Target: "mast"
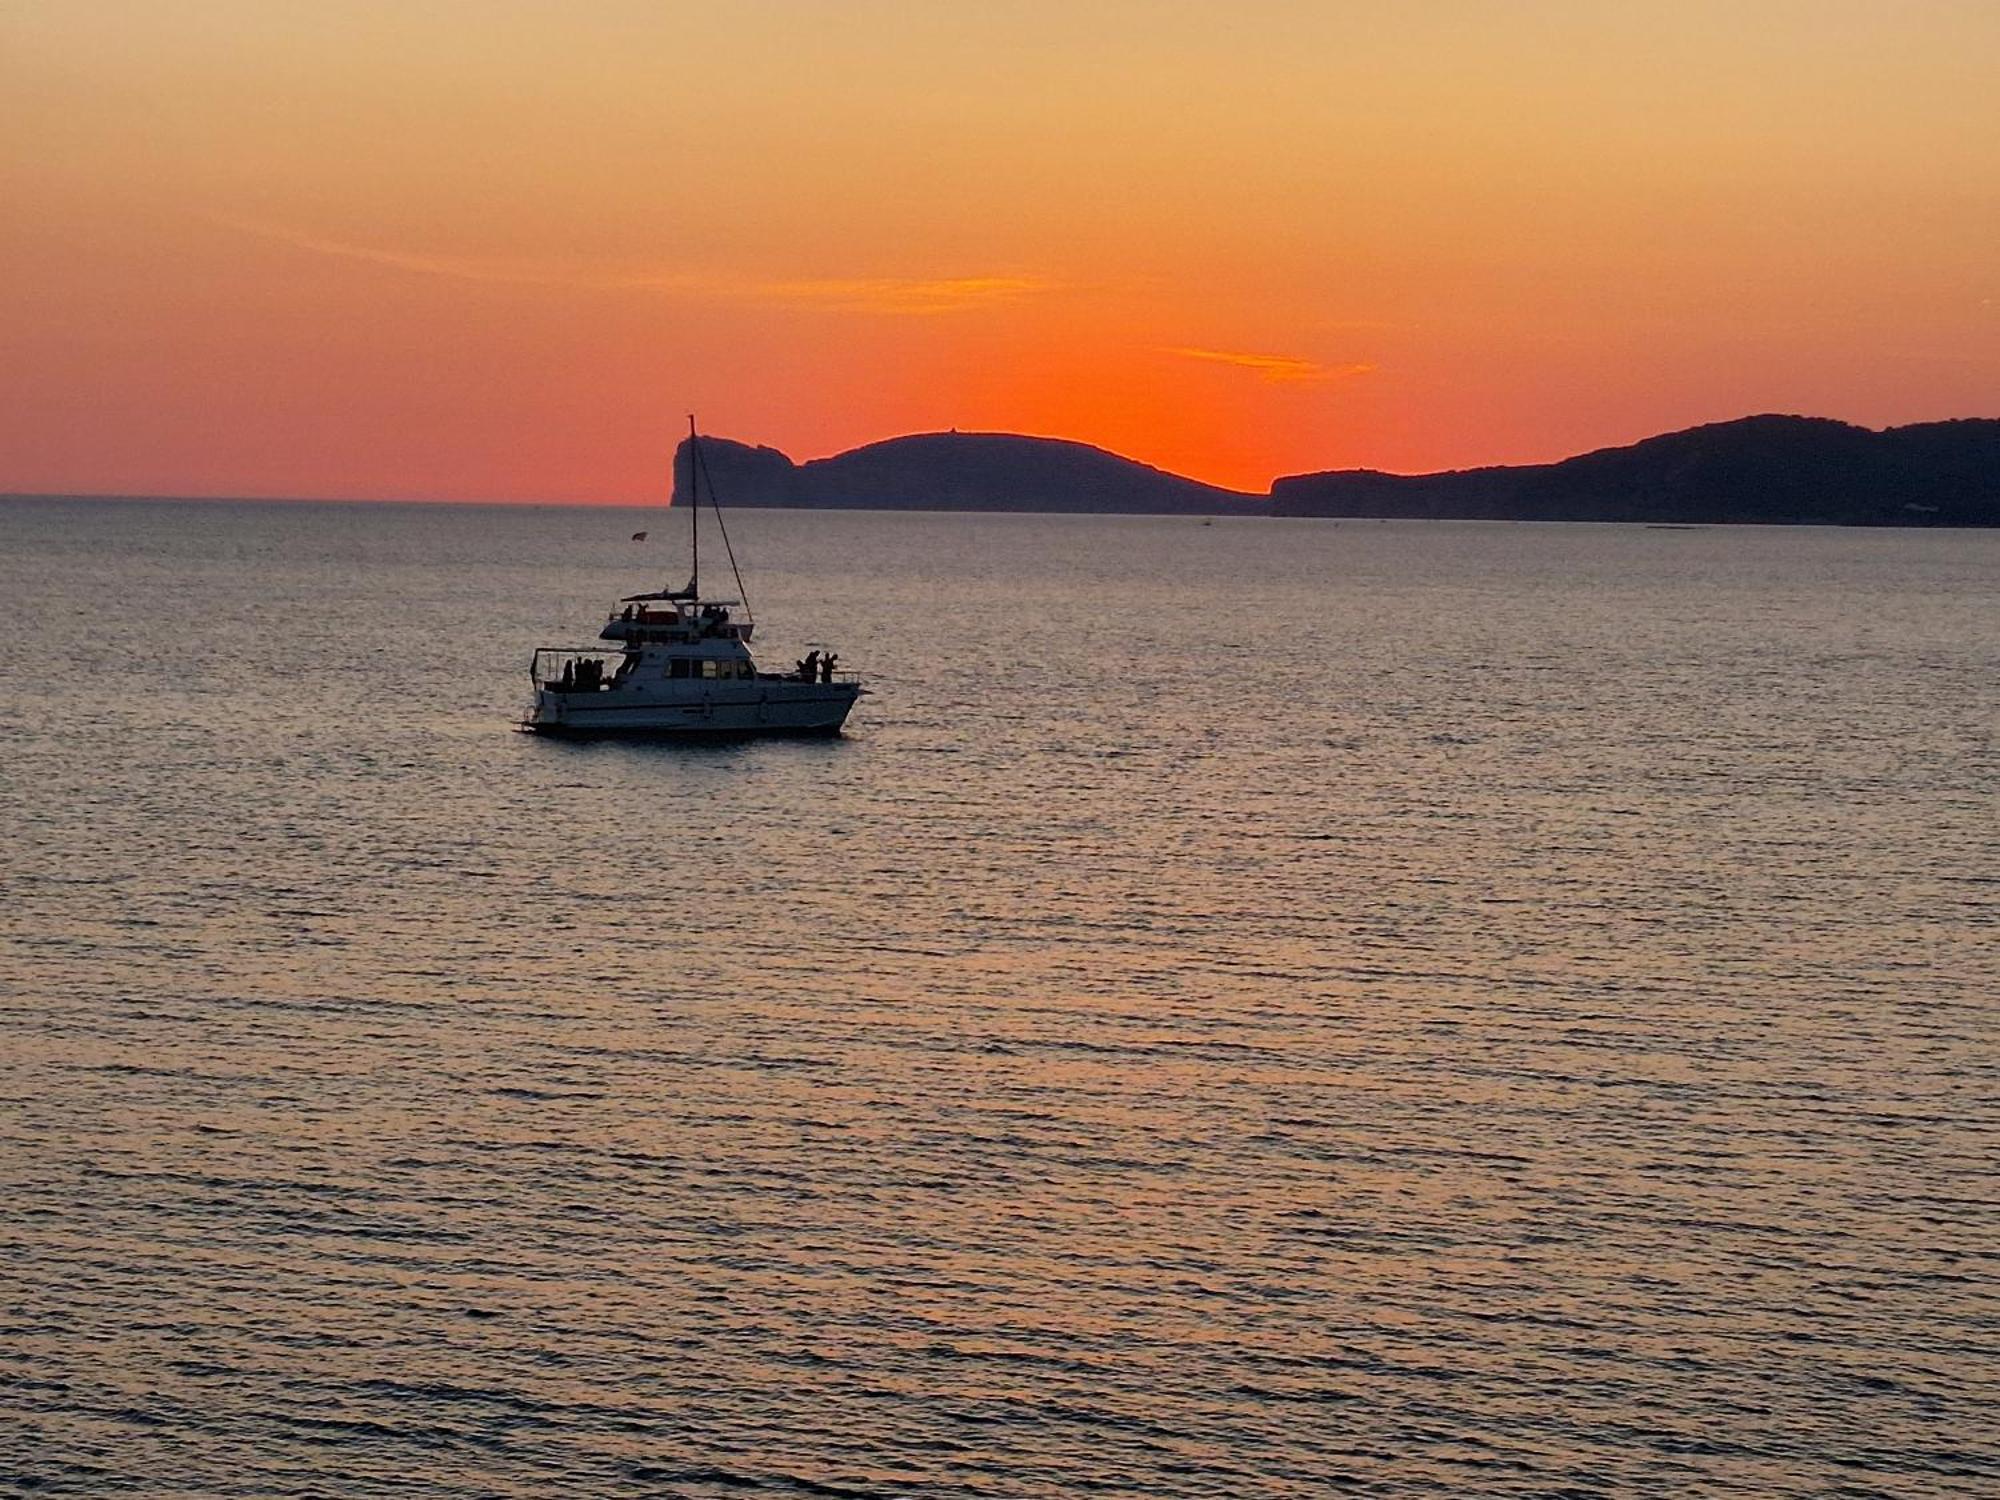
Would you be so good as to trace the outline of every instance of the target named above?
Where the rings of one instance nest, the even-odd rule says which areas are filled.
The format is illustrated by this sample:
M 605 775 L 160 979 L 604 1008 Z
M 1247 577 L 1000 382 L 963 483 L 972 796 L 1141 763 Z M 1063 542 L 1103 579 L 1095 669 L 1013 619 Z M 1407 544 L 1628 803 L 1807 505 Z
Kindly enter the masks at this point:
M 744 610 L 746 619 L 754 626 L 754 614 L 728 534 L 714 483 L 698 447 L 692 414 L 690 414 L 690 488 L 698 509 L 699 480 L 706 479 L 708 484 L 711 513 L 723 544 L 737 589 L 737 601 Z M 698 595 L 698 528 L 696 534 L 696 590 Z
M 690 525 L 692 564 L 690 588 L 695 597 L 699 599 L 699 527 L 698 523 L 700 466 L 694 414 L 689 413 L 689 467 Z

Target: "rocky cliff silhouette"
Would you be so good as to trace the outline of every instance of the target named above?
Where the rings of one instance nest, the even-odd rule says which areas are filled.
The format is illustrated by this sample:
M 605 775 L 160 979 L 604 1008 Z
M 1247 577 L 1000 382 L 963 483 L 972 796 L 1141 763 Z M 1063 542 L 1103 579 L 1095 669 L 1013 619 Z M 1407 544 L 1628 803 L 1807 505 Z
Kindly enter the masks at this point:
M 1409 476 L 1366 470 L 1334 471 L 1279 479 L 1272 487 L 1273 515 L 1325 517 L 1637 522 L 1691 524 L 1745 523 L 1987 527 L 2000 525 L 2000 419 L 1970 419 L 1935 422 L 1876 431 L 1828 419 L 1765 415 L 1692 428 L 1543 465 L 1498 467 Z
M 895 438 L 801 465 L 775 449 L 704 436 L 701 451 L 725 505 L 1040 512 L 1226 514 L 1376 518 L 2000 527 L 2000 418 L 1941 421 L 1876 431 L 1829 419 L 1765 415 L 1686 429 L 1552 463 L 1410 475 L 1351 469 L 1280 478 L 1267 498 L 1205 485 L 1078 442 L 998 433 L 934 433 Z M 684 441 L 675 457 L 675 502 L 688 495 L 688 447 Z
M 1262 513 L 1267 498 L 1202 484 L 1079 442 L 1008 434 L 952 432 L 903 436 L 798 465 L 776 449 L 703 436 L 700 448 L 721 502 L 729 506 L 763 506 L 993 511 L 1187 514 Z M 688 445 L 684 440 L 675 456 L 674 504 L 688 494 Z

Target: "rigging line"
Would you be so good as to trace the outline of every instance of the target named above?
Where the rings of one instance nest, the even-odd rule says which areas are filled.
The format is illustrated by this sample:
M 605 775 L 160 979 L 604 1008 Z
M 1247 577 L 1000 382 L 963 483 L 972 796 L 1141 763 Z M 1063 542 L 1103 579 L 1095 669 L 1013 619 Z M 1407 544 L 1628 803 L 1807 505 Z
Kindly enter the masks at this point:
M 695 444 L 695 461 L 702 480 L 706 481 L 709 490 L 711 514 L 714 518 L 735 578 L 738 594 L 748 622 L 754 625 L 754 610 L 751 605 L 731 546 L 711 475 L 700 447 Z

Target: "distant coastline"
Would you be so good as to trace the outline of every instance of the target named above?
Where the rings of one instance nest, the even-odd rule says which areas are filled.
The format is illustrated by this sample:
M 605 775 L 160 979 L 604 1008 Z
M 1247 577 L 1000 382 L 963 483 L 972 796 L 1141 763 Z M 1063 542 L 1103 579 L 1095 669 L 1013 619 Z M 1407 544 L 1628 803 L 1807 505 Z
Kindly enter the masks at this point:
M 1274 482 L 1272 512 L 1276 515 L 1369 518 L 1635 522 L 1654 524 L 1790 524 L 1964 527 L 2000 527 L 2000 419 L 1965 419 L 1912 425 L 1877 431 L 1827 419 L 1768 415 L 1686 429 L 1548 464 L 1485 468 L 1410 477 L 1360 470 L 1294 476 Z
M 1771 524 L 2000 529 L 2000 418 L 1960 418 L 1875 430 L 1825 418 L 1762 415 L 1689 428 L 1544 464 L 1497 466 L 1412 475 L 1357 468 L 1280 476 L 1264 494 L 1206 484 L 1081 442 L 1008 433 L 945 432 L 896 437 L 802 464 L 772 448 L 705 435 L 701 448 L 724 505 L 745 507 L 982 512 L 1510 521 L 1597 521 L 1669 526 Z M 88 494 L 0 492 L 0 503 L 85 500 L 119 503 L 486 504 L 564 507 L 582 502 L 549 499 L 500 500 L 297 496 Z M 684 440 L 674 455 L 674 503 L 687 492 L 688 448 Z
M 776 449 L 704 437 L 702 453 L 727 504 L 738 506 L 1117 514 L 1273 515 L 1294 517 L 1624 522 L 1658 524 L 1795 524 L 1958 527 L 2000 527 L 2000 419 L 1960 419 L 1873 430 L 1825 418 L 1761 415 L 1674 432 L 1548 464 L 1492 467 L 1415 476 L 1350 469 L 1281 477 L 1265 496 L 1206 485 L 1081 443 L 1003 433 L 937 433 L 895 438 L 801 464 Z M 675 495 L 687 493 L 685 442 L 675 458 Z

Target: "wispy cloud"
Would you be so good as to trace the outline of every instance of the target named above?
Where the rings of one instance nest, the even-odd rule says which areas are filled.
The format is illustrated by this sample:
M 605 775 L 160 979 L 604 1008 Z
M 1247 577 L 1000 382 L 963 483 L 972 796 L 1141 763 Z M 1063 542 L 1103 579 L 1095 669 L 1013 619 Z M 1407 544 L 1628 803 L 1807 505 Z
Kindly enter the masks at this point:
M 1376 367 L 1372 364 L 1354 363 L 1329 366 L 1303 358 L 1271 354 L 1224 351 L 1191 347 L 1171 347 L 1162 351 L 1178 357 L 1228 365 L 1253 371 L 1266 381 L 1280 383 L 1325 381 L 1368 373 Z
M 480 282 L 557 285 L 610 285 L 579 269 L 543 262 L 431 255 L 351 243 L 276 224 L 235 218 L 221 218 L 215 221 L 225 227 L 320 255 L 353 260 L 419 273 Z
M 1014 276 L 976 276 L 938 279 L 863 278 L 749 282 L 718 289 L 720 294 L 839 310 L 895 314 L 935 314 L 1014 300 L 1059 289 L 1056 283 L 1037 278 Z
M 884 315 L 932 315 L 972 309 L 1057 290 L 1059 283 L 1032 276 L 988 275 L 936 278 L 763 278 L 704 272 L 679 273 L 595 267 L 584 264 L 425 254 L 354 243 L 265 222 L 230 218 L 217 221 L 226 227 L 313 253 L 417 273 L 483 283 L 558 286 L 599 290 L 648 290 L 677 295 Z

